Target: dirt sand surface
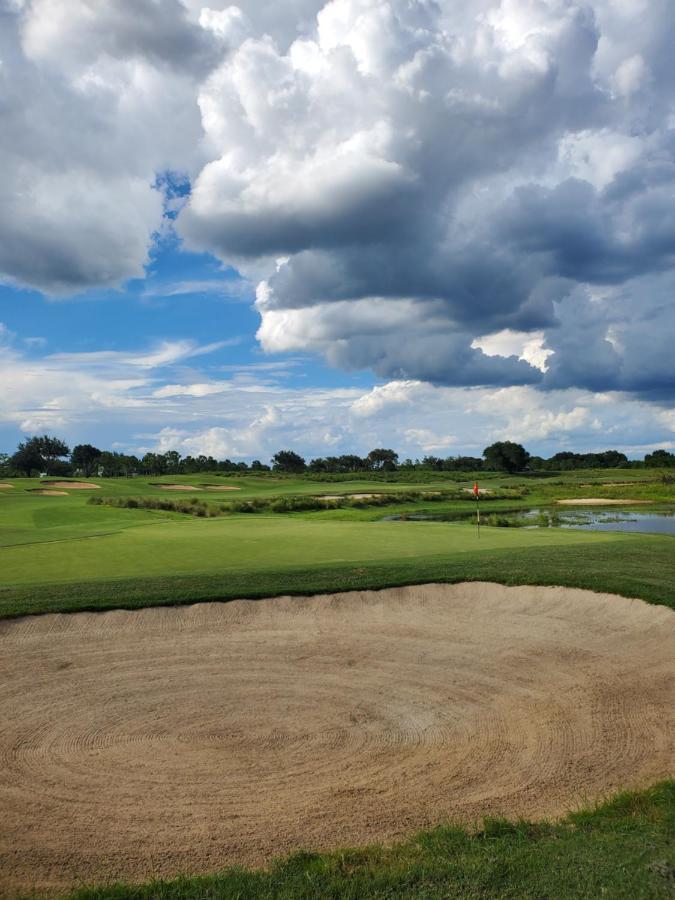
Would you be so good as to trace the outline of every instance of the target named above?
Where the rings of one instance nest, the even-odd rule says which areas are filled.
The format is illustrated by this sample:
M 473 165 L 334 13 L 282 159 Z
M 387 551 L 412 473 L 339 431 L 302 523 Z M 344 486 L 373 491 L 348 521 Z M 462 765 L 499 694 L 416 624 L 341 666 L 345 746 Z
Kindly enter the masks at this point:
M 205 484 L 201 484 L 200 487 L 201 489 L 224 492 L 229 491 L 238 491 L 242 489 L 237 486 L 221 485 Z
M 584 506 L 599 505 L 622 505 L 649 504 L 654 502 L 652 500 L 636 499 L 618 499 L 596 498 L 572 498 L 557 500 L 556 503 L 562 505 Z
M 152 486 L 165 490 L 174 491 L 199 491 L 203 489 L 202 487 L 192 485 L 178 484 L 171 484 L 153 483 Z
M 617 788 L 643 785 L 673 773 L 672 731 L 674 614 L 665 608 L 615 596 L 559 588 L 509 587 L 478 583 L 466 585 L 430 585 L 371 592 L 100 613 L 54 614 L 0 622 L 0 891 L 64 889 L 77 881 L 135 880 L 214 870 L 230 863 L 258 864 L 298 848 L 327 848 L 400 838 L 416 829 L 452 819 L 472 821 L 484 815 L 555 816 Z
M 100 486 L 96 484 L 87 482 L 65 481 L 44 481 L 41 483 L 52 488 L 67 488 L 77 490 L 87 490 L 100 489 Z
M 29 489 L 29 492 L 47 496 L 67 496 L 67 492 L 62 490 L 44 489 Z
M 369 499 L 382 496 L 382 493 L 352 493 L 350 494 L 329 494 L 319 495 L 314 499 L 325 500 L 359 499 Z M 393 496 L 395 499 L 395 494 Z
M 13 485 L 8 483 L 0 483 L 0 489 L 9 489 L 13 488 Z

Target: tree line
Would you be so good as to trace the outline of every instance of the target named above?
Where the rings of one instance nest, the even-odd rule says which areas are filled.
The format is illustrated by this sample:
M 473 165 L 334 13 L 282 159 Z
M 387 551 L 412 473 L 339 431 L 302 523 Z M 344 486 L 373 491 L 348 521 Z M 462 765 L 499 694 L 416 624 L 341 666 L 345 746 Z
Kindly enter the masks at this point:
M 0 454 L 0 474 L 4 477 L 41 474 L 66 477 L 71 475 L 109 477 L 144 475 L 153 476 L 187 474 L 202 472 L 239 473 L 331 474 L 403 472 L 413 470 L 460 472 L 475 472 L 483 470 L 508 472 L 561 471 L 590 468 L 642 467 L 675 468 L 675 454 L 661 448 L 646 455 L 643 460 L 629 460 L 625 454 L 615 450 L 593 453 L 558 452 L 548 459 L 530 455 L 522 445 L 511 441 L 496 442 L 485 448 L 481 457 L 459 455 L 446 457 L 426 456 L 421 459 L 401 461 L 394 449 L 376 448 L 363 457 L 354 454 L 320 457 L 308 461 L 294 450 L 280 450 L 271 458 L 270 465 L 254 459 L 251 463 L 215 459 L 212 455 L 184 456 L 174 450 L 163 453 L 146 453 L 141 457 L 100 449 L 91 444 L 79 444 L 70 449 L 63 440 L 46 434 L 27 438 L 20 443 L 13 454 Z

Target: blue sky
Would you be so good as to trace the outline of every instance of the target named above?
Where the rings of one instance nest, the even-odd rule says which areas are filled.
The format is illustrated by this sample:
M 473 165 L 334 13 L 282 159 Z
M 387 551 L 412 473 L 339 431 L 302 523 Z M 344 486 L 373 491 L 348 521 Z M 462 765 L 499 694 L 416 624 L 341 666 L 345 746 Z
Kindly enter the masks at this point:
M 404 455 L 476 453 L 495 439 L 518 439 L 536 453 L 616 447 L 638 456 L 658 446 L 674 447 L 675 217 L 673 15 L 668 0 L 440 0 L 295 0 L 284 5 L 169 0 L 160 8 L 150 0 L 0 0 L 0 101 L 5 117 L 0 150 L 0 447 L 10 451 L 22 436 L 47 430 L 67 439 L 138 452 L 153 449 L 266 459 L 282 446 L 313 456 L 391 446 Z

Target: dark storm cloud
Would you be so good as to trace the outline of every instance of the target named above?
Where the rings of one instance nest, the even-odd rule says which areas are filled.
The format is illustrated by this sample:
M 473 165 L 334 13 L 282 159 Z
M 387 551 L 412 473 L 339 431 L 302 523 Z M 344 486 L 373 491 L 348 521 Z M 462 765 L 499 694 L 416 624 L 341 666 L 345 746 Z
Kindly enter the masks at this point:
M 580 387 L 603 392 L 616 390 L 633 392 L 639 397 L 665 403 L 675 401 L 675 364 L 673 358 L 673 336 L 675 332 L 675 278 L 671 272 L 663 275 L 644 276 L 618 288 L 609 288 L 596 295 L 587 289 L 578 289 L 558 308 L 559 324 L 547 334 L 547 346 L 555 352 L 549 359 L 549 368 L 544 381 L 545 386 L 552 388 Z
M 642 374 L 636 366 L 638 337 L 613 342 L 607 331 L 628 326 L 639 337 L 642 317 L 651 315 L 653 299 L 648 292 L 633 298 L 630 321 L 609 300 L 591 315 L 577 298 L 597 287 L 618 290 L 673 266 L 675 177 L 664 87 L 673 77 L 666 50 L 672 19 L 667 5 L 631 3 L 516 0 L 437 4 L 335 0 L 319 12 L 317 33 L 283 53 L 263 39 L 246 41 L 203 86 L 201 103 L 217 155 L 201 172 L 179 226 L 188 240 L 260 273 L 264 257 L 288 257 L 270 268 L 259 291 L 260 337 L 265 349 L 314 349 L 344 368 L 369 367 L 382 377 L 419 378 L 443 385 L 534 383 L 647 392 L 668 385 L 673 366 L 662 357 Z M 474 338 L 503 330 L 544 331 L 550 371 L 546 378 L 521 359 L 485 355 L 471 346 Z M 585 364 L 577 346 L 584 333 L 592 358 Z M 386 313 L 396 307 L 397 332 L 392 333 Z M 575 333 L 570 309 L 585 323 Z

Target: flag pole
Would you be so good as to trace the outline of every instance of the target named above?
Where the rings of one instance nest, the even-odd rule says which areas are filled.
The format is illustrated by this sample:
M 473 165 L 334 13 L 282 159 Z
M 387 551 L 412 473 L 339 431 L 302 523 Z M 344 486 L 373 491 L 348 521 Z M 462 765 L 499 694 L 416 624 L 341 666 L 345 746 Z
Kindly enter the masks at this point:
M 479 490 L 477 481 L 474 485 L 473 491 L 476 501 L 476 513 L 477 535 L 480 539 L 480 522 L 479 499 Z

